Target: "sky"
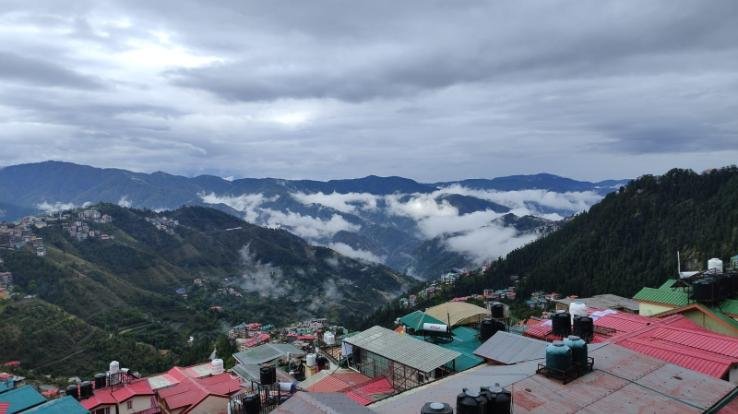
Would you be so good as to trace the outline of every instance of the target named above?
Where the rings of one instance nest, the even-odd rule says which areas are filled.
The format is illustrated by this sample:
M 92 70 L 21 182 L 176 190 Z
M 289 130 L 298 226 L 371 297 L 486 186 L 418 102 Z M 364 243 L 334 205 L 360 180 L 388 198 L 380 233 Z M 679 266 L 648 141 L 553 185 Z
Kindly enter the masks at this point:
M 160 170 L 189 176 L 206 173 L 227 177 L 346 178 L 369 175 L 397 175 L 428 181 L 546 172 L 582 179 L 629 178 L 679 167 L 700 170 L 736 163 L 738 147 L 738 1 L 473 1 L 469 0 L 343 1 L 192 1 L 188 0 L 60 1 L 0 0 L 0 166 L 51 159 L 147 172 Z

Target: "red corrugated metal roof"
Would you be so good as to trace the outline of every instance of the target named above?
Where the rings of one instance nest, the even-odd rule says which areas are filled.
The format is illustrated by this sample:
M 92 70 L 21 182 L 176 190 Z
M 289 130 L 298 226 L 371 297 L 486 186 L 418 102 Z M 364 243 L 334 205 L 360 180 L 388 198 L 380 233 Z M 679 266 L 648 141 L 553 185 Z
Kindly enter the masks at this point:
M 313 392 L 340 392 L 352 387 L 357 387 L 371 381 L 371 378 L 362 374 L 354 372 L 336 372 L 324 378 L 308 387 L 307 390 Z
M 8 410 L 9 406 L 9 404 L 7 403 L 0 403 L 0 414 L 6 414 Z
M 138 396 L 155 395 L 149 384 L 148 380 L 144 379 L 140 379 L 123 385 L 122 387 L 95 389 L 92 397 L 79 402 L 87 409 L 91 410 L 102 405 L 117 405 L 133 397 Z
M 162 398 L 169 409 L 174 409 L 197 405 L 204 399 L 210 395 L 226 397 L 235 392 L 240 391 L 240 381 L 228 373 L 224 373 L 201 378 L 193 378 L 187 375 L 182 367 L 175 367 L 166 373 L 181 381 L 177 384 L 170 387 L 160 389 L 158 392 L 160 398 Z
M 377 396 L 389 395 L 394 393 L 395 391 L 388 379 L 384 377 L 380 377 L 373 380 L 352 390 L 345 393 L 347 397 L 348 397 L 360 404 L 367 405 L 373 402 Z

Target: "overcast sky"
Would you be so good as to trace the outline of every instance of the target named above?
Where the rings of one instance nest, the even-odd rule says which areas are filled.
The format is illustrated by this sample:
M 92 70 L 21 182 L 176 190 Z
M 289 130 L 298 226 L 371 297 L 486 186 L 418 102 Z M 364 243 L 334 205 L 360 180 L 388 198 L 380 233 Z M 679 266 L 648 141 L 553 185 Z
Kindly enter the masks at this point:
M 738 158 L 738 1 L 431 1 L 190 1 L 186 0 L 66 1 L 0 1 L 0 165 L 55 159 L 95 165 L 194 175 L 204 173 L 238 177 L 331 178 L 369 175 L 400 175 L 426 181 L 547 171 L 580 179 L 626 178 L 682 166 L 699 170 L 735 163 Z

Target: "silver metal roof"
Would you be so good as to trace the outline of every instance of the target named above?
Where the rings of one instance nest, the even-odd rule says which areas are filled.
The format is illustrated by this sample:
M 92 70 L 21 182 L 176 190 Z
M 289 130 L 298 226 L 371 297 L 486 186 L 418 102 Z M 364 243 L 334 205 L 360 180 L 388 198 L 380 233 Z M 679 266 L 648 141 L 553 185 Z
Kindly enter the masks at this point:
M 556 300 L 555 302 L 568 306 L 570 303 L 575 302 L 583 303 L 587 306 L 602 309 L 625 309 L 634 312 L 638 312 L 639 308 L 639 302 L 630 298 L 628 298 L 612 294 L 600 294 L 602 295 L 597 295 L 587 298 L 564 298 Z
M 266 363 L 289 355 L 292 357 L 301 357 L 305 355 L 303 351 L 290 344 L 276 344 L 268 343 L 236 353 L 234 356 L 241 364 L 248 365 L 256 365 Z
M 462 354 L 458 352 L 446 349 L 439 346 L 416 339 L 408 335 L 403 335 L 379 326 L 375 326 L 343 340 L 345 342 L 357 347 L 364 349 L 422 372 L 429 372 L 455 359 Z
M 510 364 L 541 359 L 545 358 L 545 352 L 546 342 L 502 331 L 499 331 L 474 351 L 475 355 L 503 364 Z

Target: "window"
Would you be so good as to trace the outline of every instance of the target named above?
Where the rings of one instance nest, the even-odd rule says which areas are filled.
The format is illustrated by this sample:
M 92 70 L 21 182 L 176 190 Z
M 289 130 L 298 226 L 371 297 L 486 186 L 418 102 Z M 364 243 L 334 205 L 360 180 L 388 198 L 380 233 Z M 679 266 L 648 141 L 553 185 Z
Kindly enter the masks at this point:
M 129 410 L 133 408 L 133 402 L 132 400 L 128 400 L 126 403 L 127 409 L 129 409 Z

